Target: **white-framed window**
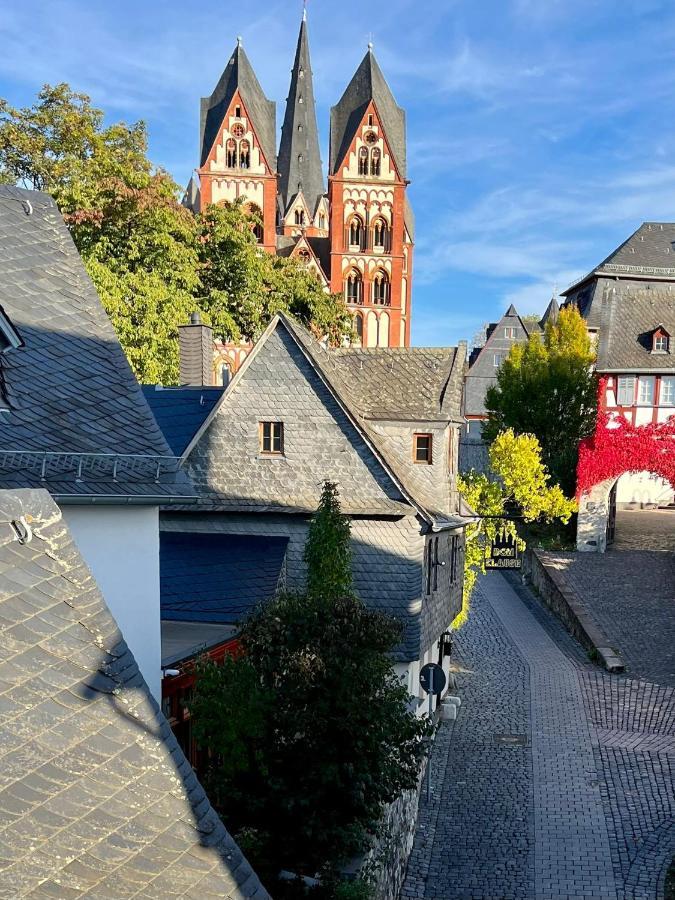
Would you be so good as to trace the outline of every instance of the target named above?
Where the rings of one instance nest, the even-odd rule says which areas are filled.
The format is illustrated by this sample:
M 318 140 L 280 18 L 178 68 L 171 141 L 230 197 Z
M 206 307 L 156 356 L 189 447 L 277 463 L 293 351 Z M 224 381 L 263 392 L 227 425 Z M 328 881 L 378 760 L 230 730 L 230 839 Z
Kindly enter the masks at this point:
M 635 384 L 636 380 L 634 376 L 621 376 L 618 378 L 617 401 L 617 406 L 630 406 L 634 405 L 635 399 Z
M 652 376 L 641 376 L 638 380 L 637 404 L 643 406 L 651 406 L 654 402 L 654 396 L 655 378 Z
M 661 406 L 675 406 L 675 376 L 664 376 L 661 378 L 659 404 Z
M 503 360 L 503 355 L 499 353 L 495 353 L 493 356 L 493 365 L 495 368 L 499 368 Z
M 507 339 L 515 339 L 517 331 L 516 327 L 512 326 L 506 326 L 504 329 L 504 337 Z

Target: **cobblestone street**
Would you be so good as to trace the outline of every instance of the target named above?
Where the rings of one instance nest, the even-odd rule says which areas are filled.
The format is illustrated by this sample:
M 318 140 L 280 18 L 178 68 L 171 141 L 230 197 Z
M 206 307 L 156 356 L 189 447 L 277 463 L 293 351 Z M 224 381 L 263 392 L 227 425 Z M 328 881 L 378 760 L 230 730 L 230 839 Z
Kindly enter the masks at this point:
M 430 900 L 504 900 L 594 897 L 606 900 L 661 898 L 667 864 L 675 851 L 675 689 L 607 674 L 593 666 L 561 625 L 522 590 L 495 573 L 484 578 L 475 593 L 469 622 L 457 637 L 456 675 L 462 703 L 456 722 L 442 725 L 431 763 L 431 802 L 422 797 L 416 839 L 402 896 Z

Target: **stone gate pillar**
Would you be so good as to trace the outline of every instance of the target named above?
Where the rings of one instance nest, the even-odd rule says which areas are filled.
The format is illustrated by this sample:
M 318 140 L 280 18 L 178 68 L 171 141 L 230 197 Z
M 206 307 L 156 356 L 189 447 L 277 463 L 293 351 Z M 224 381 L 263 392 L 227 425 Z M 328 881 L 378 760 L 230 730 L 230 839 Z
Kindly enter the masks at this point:
M 579 501 L 579 507 L 577 527 L 577 550 L 581 552 L 606 552 L 607 528 L 609 516 L 609 497 L 616 478 L 611 478 L 599 483 L 583 494 Z

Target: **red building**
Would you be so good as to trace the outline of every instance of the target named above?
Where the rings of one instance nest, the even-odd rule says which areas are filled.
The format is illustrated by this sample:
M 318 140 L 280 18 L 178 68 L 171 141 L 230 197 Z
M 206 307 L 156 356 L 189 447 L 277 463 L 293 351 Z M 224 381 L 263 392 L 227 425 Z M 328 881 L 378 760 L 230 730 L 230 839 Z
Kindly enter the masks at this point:
M 276 104 L 266 98 L 242 45 L 238 43 L 212 95 L 201 100 L 200 160 L 196 178 L 191 180 L 184 202 L 196 211 L 211 203 L 225 203 L 244 198 L 258 213 L 262 223 L 255 234 L 265 251 L 295 257 L 316 273 L 328 291 L 342 292 L 353 315 L 359 342 L 368 347 L 409 346 L 414 227 L 412 211 L 407 196 L 405 114 L 395 100 L 370 47 L 339 102 L 331 110 L 328 191 L 321 162 L 306 19 L 303 14 L 278 154 L 276 150 Z

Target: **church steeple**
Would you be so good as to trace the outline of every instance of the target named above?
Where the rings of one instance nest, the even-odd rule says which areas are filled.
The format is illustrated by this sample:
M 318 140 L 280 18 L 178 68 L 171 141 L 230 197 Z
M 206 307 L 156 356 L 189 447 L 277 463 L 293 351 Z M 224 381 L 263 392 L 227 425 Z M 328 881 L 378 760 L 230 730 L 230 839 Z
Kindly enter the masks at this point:
M 306 10 L 301 23 L 282 132 L 278 158 L 279 188 L 283 216 L 289 211 L 289 204 L 301 191 L 310 217 L 315 217 L 319 200 L 325 193 L 320 152 L 306 18 Z

